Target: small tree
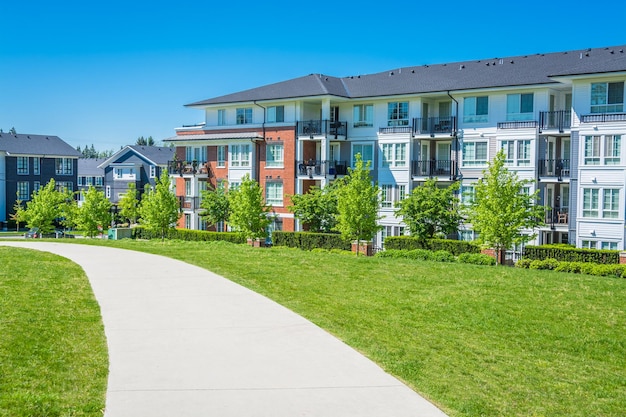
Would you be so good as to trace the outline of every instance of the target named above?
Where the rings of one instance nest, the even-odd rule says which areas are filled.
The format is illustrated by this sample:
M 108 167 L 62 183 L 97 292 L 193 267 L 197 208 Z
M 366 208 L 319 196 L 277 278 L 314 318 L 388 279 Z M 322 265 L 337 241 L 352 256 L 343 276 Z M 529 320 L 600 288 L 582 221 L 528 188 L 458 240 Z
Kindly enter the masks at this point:
M 531 180 L 519 180 L 516 173 L 508 171 L 505 165 L 505 153 L 501 150 L 483 173 L 483 178 L 476 183 L 475 190 L 475 197 L 468 210 L 468 221 L 479 234 L 479 241 L 495 249 L 498 259 L 502 250 L 506 250 L 516 244 L 524 243 L 532 239 L 535 235 L 521 234 L 522 230 L 531 230 L 541 224 L 543 215 L 543 207 L 537 205 L 538 190 L 531 194 L 524 193 L 524 188 L 535 181 Z
M 62 217 L 64 206 L 66 202 L 66 194 L 57 190 L 55 181 L 52 179 L 43 187 L 33 193 L 31 201 L 27 202 L 23 220 L 25 220 L 29 228 L 39 228 L 41 234 L 54 232 L 54 221 Z
M 370 171 L 370 162 L 364 165 L 361 155 L 356 154 L 355 169 L 349 168 L 348 174 L 339 184 L 337 190 L 337 199 L 338 221 L 336 228 L 344 238 L 357 241 L 358 248 L 361 240 L 371 240 L 380 227 L 377 223 L 380 196 L 377 183 L 372 183 Z M 356 253 L 358 257 L 359 250 Z
M 16 222 L 16 231 L 20 231 L 19 230 L 20 223 L 25 221 L 26 216 L 25 215 L 25 209 L 23 205 L 23 201 L 19 197 L 19 193 L 16 192 L 17 198 L 13 207 L 14 212 L 9 216 L 10 219 Z
M 216 189 L 211 188 L 207 190 L 202 191 L 202 200 L 200 206 L 204 211 L 200 215 L 206 220 L 209 225 L 215 225 L 221 222 L 227 222 L 230 215 L 230 204 L 228 196 L 224 188 L 223 183 L 220 183 Z
M 130 182 L 126 192 L 118 202 L 118 206 L 120 207 L 120 216 L 128 220 L 130 225 L 136 223 L 139 215 L 139 206 L 138 191 L 134 182 Z
M 269 224 L 270 220 L 267 214 L 270 208 L 264 204 L 263 192 L 257 181 L 253 180 L 246 173 L 240 185 L 237 189 L 229 191 L 230 212 L 229 223 L 235 230 L 246 238 L 263 238 L 267 236 L 266 228 Z
M 287 209 L 295 214 L 293 215 L 313 232 L 323 232 L 327 233 L 333 230 L 337 223 L 338 210 L 337 209 L 337 194 L 334 186 L 328 185 L 322 189 L 315 186 L 310 188 L 308 192 L 304 194 L 299 194 L 290 196 L 292 204 Z
M 172 191 L 171 186 L 170 178 L 166 170 L 163 170 L 161 176 L 157 179 L 155 189 L 149 188 L 143 195 L 139 210 L 140 220 L 141 224 L 147 229 L 159 233 L 163 241 L 168 230 L 174 227 L 180 216 L 180 207 L 178 199 Z
M 433 238 L 436 234 L 447 235 L 457 231 L 461 219 L 456 192 L 459 188 L 459 183 L 454 183 L 444 188 L 438 187 L 436 177 L 426 181 L 423 185 L 416 187 L 406 199 L 398 202 L 396 216 L 402 216 L 412 235 L 420 239 Z
M 104 229 L 108 227 L 111 221 L 111 203 L 105 196 L 104 192 L 98 191 L 95 187 L 90 186 L 85 194 L 85 199 L 81 207 L 77 210 L 76 219 L 77 228 L 82 231 L 89 237 L 94 237 Z

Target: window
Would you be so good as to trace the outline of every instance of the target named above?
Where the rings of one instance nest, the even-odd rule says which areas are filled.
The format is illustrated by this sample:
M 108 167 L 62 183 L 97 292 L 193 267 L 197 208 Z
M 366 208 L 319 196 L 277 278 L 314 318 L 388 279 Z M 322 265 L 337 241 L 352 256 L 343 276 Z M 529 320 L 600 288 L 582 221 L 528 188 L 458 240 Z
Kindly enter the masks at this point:
M 184 180 L 185 188 L 185 196 L 190 197 L 193 195 L 192 192 L 192 184 L 189 178 Z
M 150 170 L 149 174 L 150 178 L 155 178 L 157 174 L 156 171 L 157 171 L 156 166 L 152 165 L 151 164 L 149 170 Z
M 17 174 L 20 175 L 28 175 L 29 173 L 29 169 L 28 165 L 29 159 L 28 157 L 17 157 Z
M 382 144 L 382 167 L 406 167 L 406 149 L 407 145 L 404 143 L 397 144 Z
M 618 218 L 619 210 L 619 189 L 603 189 L 603 203 L 602 218 Z
M 616 165 L 621 163 L 621 135 L 597 135 L 593 136 L 585 136 L 584 143 L 584 154 L 583 165 L 598 165 L 602 164 L 607 165 Z
M 591 240 L 582 240 L 581 245 L 582 248 L 587 249 L 596 249 L 597 245 L 597 241 Z
M 501 148 L 505 154 L 505 162 L 510 165 L 525 166 L 529 166 L 531 163 L 530 151 L 531 152 L 531 140 L 506 140 L 501 142 Z
M 35 181 L 33 185 L 33 192 L 38 192 L 41 186 L 39 181 Z
M 393 197 L 392 194 L 393 186 L 389 184 L 382 184 L 381 187 L 381 207 L 384 208 L 391 208 L 392 206 Z
M 337 106 L 333 106 L 331 107 L 330 108 L 330 121 L 333 122 L 339 121 L 339 107 Z
M 221 126 L 226 125 L 226 110 L 224 109 L 218 109 L 217 114 L 217 122 L 218 126 Z
M 459 240 L 464 241 L 473 241 L 477 239 L 478 235 L 478 233 L 477 233 L 472 230 L 459 230 L 458 235 Z
M 373 104 L 360 104 L 358 105 L 354 105 L 353 110 L 353 114 L 354 118 L 353 123 L 353 127 L 373 127 Z
M 487 164 L 487 160 L 488 142 L 464 142 L 462 149 L 462 160 L 463 166 L 469 167 L 474 166 L 479 166 Z
M 84 184 L 86 177 L 80 176 L 78 176 L 77 179 L 77 184 L 78 186 L 82 186 Z
M 488 96 L 481 96 L 479 97 L 468 97 L 464 99 L 464 104 L 463 111 L 464 115 L 463 121 L 466 123 L 480 123 L 488 121 Z
M 252 122 L 252 108 L 237 108 L 236 111 L 236 124 L 251 124 Z
M 226 155 L 226 145 L 218 145 L 217 148 L 217 167 L 225 167 Z
M 600 248 L 603 250 L 617 250 L 618 248 L 618 243 L 616 242 L 609 242 L 603 241 L 601 242 L 600 243 Z
M 284 122 L 284 106 L 273 106 L 267 108 L 267 122 L 272 123 L 279 123 Z
M 231 156 L 230 165 L 233 167 L 248 167 L 250 164 L 250 145 L 246 144 L 242 144 L 240 145 L 231 145 L 230 152 L 230 158 Z
M 599 203 L 599 189 L 588 189 L 583 189 L 583 217 L 598 217 Z
M 624 107 L 624 82 L 615 82 L 611 83 L 591 83 L 591 113 L 601 113 L 622 112 Z
M 199 163 L 206 163 L 206 147 L 196 147 L 188 146 L 185 148 L 186 154 L 186 161 L 190 162 L 195 161 Z
M 406 185 L 399 185 L 397 186 L 396 201 L 400 201 L 405 199 L 406 197 Z
M 99 187 L 103 186 L 103 177 L 95 177 L 95 186 L 99 186 Z
M 282 168 L 284 163 L 283 157 L 283 153 L 284 149 L 283 144 L 268 144 L 266 147 L 266 167 L 278 167 Z
M 88 186 L 92 186 L 93 184 L 93 177 L 89 176 L 90 177 L 85 177 L 85 185 Z
M 72 175 L 73 171 L 73 166 L 72 159 L 68 158 L 56 158 L 55 161 L 56 171 L 55 169 L 56 175 Z
M 106 186 L 105 193 L 106 198 L 110 198 L 111 196 L 111 188 L 110 186 Z
M 114 168 L 114 179 L 123 180 L 135 180 L 136 176 L 135 175 L 135 168 L 121 167 L 119 168 Z
M 266 204 L 274 206 L 283 206 L 283 182 L 266 182 Z
M 461 196 L 460 200 L 462 205 L 464 206 L 468 206 L 472 204 L 475 200 L 475 186 L 469 185 L 463 185 L 461 191 L 460 196 Z
M 370 169 L 373 168 L 371 164 L 373 159 L 373 144 L 353 144 L 352 147 L 352 166 L 354 166 L 356 161 L 356 154 L 360 154 L 365 166 L 370 161 Z
M 33 162 L 33 174 L 36 175 L 40 175 L 41 164 L 40 159 L 39 157 L 34 157 L 32 158 Z
M 24 181 L 20 181 L 18 182 L 17 183 L 17 195 L 18 199 L 23 201 L 28 200 L 29 200 L 30 196 L 29 189 L 29 182 Z
M 56 190 L 62 192 L 68 191 L 73 192 L 73 184 L 72 182 L 64 181 L 59 181 L 57 182 L 56 183 Z
M 388 102 L 388 126 L 409 126 L 408 111 L 408 102 Z
M 185 213 L 184 216 L 185 229 L 191 229 L 192 227 L 192 218 L 191 214 Z
M 230 191 L 234 191 L 238 189 L 240 187 L 241 183 L 237 181 L 231 181 L 229 184 L 229 189 Z
M 507 95 L 507 120 L 517 121 L 520 120 L 532 120 L 534 115 L 533 108 L 533 103 L 534 97 L 533 93 L 528 93 L 524 94 L 511 94 Z

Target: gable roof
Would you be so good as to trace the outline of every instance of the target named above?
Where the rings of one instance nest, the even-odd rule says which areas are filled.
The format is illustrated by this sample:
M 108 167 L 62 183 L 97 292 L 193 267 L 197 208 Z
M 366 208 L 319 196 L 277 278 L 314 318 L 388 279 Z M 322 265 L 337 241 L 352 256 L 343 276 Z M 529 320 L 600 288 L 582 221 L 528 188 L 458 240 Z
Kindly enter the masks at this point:
M 321 74 L 314 74 L 197 102 L 186 106 L 199 106 L 307 97 L 330 95 L 352 99 L 407 94 L 418 94 L 476 89 L 547 84 L 556 83 L 551 77 L 557 75 L 584 73 L 588 74 L 621 71 L 626 71 L 626 45 L 611 47 L 486 59 L 400 68 L 373 74 L 344 77 L 340 78 Z
M 44 157 L 50 156 L 53 157 L 79 157 L 82 155 L 78 151 L 57 136 L 44 135 L 22 134 L 0 133 L 0 151 L 4 151 L 9 154 L 30 155 L 40 155 Z
M 140 145 L 127 145 L 100 164 L 98 167 L 103 168 L 119 159 L 122 156 L 130 152 L 131 152 L 146 160 L 153 165 L 167 165 L 168 161 L 173 159 L 175 152 L 175 148 L 169 147 L 144 146 Z
M 79 158 L 78 163 L 77 170 L 78 176 L 104 176 L 104 170 L 98 166 L 105 160 L 101 158 Z

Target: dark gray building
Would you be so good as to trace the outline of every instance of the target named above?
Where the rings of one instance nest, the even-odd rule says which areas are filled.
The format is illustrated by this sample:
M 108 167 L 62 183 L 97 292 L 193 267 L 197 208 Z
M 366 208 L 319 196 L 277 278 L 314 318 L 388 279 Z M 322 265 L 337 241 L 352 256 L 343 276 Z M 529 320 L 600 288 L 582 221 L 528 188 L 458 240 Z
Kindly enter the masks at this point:
M 32 193 L 48 183 L 50 179 L 54 179 L 59 189 L 68 189 L 72 192 L 76 191 L 79 152 L 57 136 L 47 135 L 0 133 L 0 222 L 4 223 L 10 218 L 17 198 L 23 201 L 30 201 Z

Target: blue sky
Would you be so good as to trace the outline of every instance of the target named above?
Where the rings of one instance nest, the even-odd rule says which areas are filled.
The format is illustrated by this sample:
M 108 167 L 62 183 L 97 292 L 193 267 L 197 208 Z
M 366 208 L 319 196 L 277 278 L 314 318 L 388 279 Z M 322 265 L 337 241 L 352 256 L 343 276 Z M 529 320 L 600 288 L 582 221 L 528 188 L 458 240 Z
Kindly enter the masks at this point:
M 485 1 L 481 2 L 426 2 L 401 0 L 393 2 L 356 1 L 328 1 L 306 2 L 275 0 L 271 2 L 228 1 L 218 2 L 191 0 L 139 2 L 111 0 L 106 2 L 72 1 L 6 1 L 0 3 L 0 126 L 6 133 L 12 126 L 20 133 L 57 135 L 73 146 L 93 145 L 100 151 L 134 143 L 139 136 L 151 136 L 158 141 L 174 135 L 174 127 L 203 121 L 202 111 L 184 108 L 184 104 L 313 73 L 341 76 L 374 73 L 399 67 L 626 44 L 626 2 L 614 0 L 555 2 L 531 0 L 524 2 Z

